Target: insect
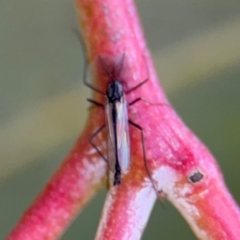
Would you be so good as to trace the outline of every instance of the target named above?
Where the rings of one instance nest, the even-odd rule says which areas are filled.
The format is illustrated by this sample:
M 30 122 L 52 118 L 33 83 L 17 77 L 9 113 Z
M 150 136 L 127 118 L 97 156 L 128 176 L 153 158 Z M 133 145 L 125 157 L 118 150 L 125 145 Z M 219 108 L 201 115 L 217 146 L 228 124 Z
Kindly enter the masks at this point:
M 106 91 L 99 89 L 87 82 L 86 73 L 84 75 L 84 84 L 88 87 L 97 92 L 105 96 L 105 102 L 103 103 L 98 102 L 92 99 L 86 99 L 95 105 L 103 108 L 105 112 L 105 124 L 100 127 L 94 132 L 90 138 L 90 142 L 103 159 L 108 163 L 110 169 L 114 174 L 114 178 L 113 185 L 119 185 L 121 182 L 121 177 L 124 172 L 129 168 L 130 160 L 130 150 L 129 131 L 128 124 L 130 124 L 139 130 L 140 130 L 142 139 L 144 159 L 146 159 L 145 154 L 143 130 L 142 127 L 132 121 L 128 117 L 128 107 L 143 99 L 138 98 L 127 104 L 125 95 L 135 90 L 147 82 L 148 78 L 141 82 L 135 86 L 129 89 L 124 89 L 125 83 L 119 77 L 120 72 L 123 66 L 125 55 L 124 53 L 119 61 L 118 66 L 113 67 L 109 72 L 108 67 L 105 63 L 103 58 L 99 56 L 100 65 L 104 70 L 108 77 L 108 82 Z M 107 131 L 107 159 L 104 155 L 99 149 L 93 141 L 93 140 L 105 127 Z

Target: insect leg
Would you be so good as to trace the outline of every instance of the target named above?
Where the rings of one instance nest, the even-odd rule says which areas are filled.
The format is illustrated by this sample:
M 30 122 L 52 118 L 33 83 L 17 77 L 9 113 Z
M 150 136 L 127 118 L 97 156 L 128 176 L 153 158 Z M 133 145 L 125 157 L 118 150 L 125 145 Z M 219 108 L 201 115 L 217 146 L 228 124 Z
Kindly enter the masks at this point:
M 105 124 L 103 125 L 97 130 L 92 134 L 89 140 L 90 143 L 95 149 L 99 154 L 106 162 L 108 165 L 108 162 L 106 158 L 95 144 L 93 141 L 94 138 L 105 128 Z
M 141 134 L 142 148 L 143 152 L 144 164 L 148 175 L 153 185 L 153 187 L 158 197 L 158 192 L 153 182 L 153 180 L 151 176 L 150 171 L 147 164 L 146 154 L 145 149 L 145 143 L 143 131 L 143 128 L 139 125 L 135 123 L 129 119 L 128 121 L 129 123 L 130 124 L 139 130 Z
M 150 80 L 148 78 L 146 79 L 135 86 L 125 91 L 125 94 L 127 94 L 135 90 L 144 84 L 148 81 Z
M 152 103 L 145 99 L 140 97 L 137 98 L 133 100 L 133 101 L 128 104 L 128 106 L 131 106 L 140 101 L 143 101 L 151 105 L 162 106 L 168 106 L 169 108 L 169 105 L 168 104 L 160 103 Z
M 87 99 L 87 101 L 99 107 L 102 107 L 103 109 L 104 105 L 103 104 L 96 101 L 92 99 Z
M 73 28 L 73 33 L 75 34 L 79 41 L 81 46 L 82 46 L 83 54 L 85 56 L 84 61 L 84 65 L 83 78 L 83 82 L 86 86 L 95 91 L 105 95 L 105 92 L 97 88 L 91 84 L 87 82 L 87 73 L 88 65 L 86 59 L 86 55 L 87 55 L 85 50 L 83 46 L 84 46 L 84 45 L 81 34 L 80 32 L 74 29 Z
M 87 82 L 87 71 L 88 65 L 87 67 L 87 62 L 88 61 L 84 60 L 84 66 L 83 79 L 83 83 L 88 87 L 93 90 L 97 92 L 105 95 L 105 92 L 97 88 L 91 84 Z
M 135 103 L 143 99 L 139 97 L 133 100 L 133 101 L 128 104 L 128 106 L 134 105 Z

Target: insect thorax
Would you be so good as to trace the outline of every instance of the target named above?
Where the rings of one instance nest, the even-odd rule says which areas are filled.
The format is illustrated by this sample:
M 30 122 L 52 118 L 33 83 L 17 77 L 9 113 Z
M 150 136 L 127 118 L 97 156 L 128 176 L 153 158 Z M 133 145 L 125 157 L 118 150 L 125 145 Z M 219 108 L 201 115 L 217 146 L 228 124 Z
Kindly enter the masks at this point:
M 109 102 L 120 101 L 120 100 L 123 95 L 123 87 L 122 83 L 118 80 L 114 80 L 110 82 L 107 89 L 106 95 L 109 101 Z

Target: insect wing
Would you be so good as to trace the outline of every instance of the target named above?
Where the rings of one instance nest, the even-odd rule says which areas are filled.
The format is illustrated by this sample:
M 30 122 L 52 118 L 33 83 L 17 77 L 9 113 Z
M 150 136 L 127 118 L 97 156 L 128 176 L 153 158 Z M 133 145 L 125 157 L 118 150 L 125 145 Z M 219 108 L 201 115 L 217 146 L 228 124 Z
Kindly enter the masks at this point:
M 105 106 L 106 123 L 107 135 L 107 158 L 110 170 L 113 172 L 115 171 L 116 159 L 116 151 L 115 140 L 114 127 L 112 115 L 113 105 L 112 103 L 108 102 L 108 100 L 106 97 Z
M 124 172 L 128 169 L 130 161 L 129 140 L 128 119 L 127 108 L 127 104 L 124 97 L 121 97 L 120 102 L 110 103 L 106 98 L 105 107 L 106 120 L 107 132 L 107 150 L 108 162 L 110 170 L 114 172 L 117 159 L 116 158 L 117 156 L 122 171 Z M 116 126 L 116 133 L 114 130 L 114 121 L 112 111 L 113 113 L 113 104 L 115 104 L 116 112 L 115 118 Z
M 127 104 L 126 102 L 124 94 L 119 103 L 117 103 L 117 136 L 118 148 L 117 150 L 119 158 L 119 163 L 122 170 L 124 172 L 128 169 L 130 162 L 130 146 L 129 137 L 128 118 Z

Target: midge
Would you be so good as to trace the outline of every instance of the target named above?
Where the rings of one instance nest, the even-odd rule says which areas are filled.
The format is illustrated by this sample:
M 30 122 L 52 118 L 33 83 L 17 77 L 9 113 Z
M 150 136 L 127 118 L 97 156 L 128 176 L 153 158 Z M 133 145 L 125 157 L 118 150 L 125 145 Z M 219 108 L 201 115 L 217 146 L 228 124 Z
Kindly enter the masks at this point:
M 137 98 L 128 104 L 126 101 L 125 95 L 135 90 L 141 86 L 148 81 L 148 78 L 141 82 L 135 86 L 129 89 L 124 89 L 125 84 L 123 80 L 119 79 L 120 73 L 123 67 L 125 57 L 124 53 L 117 64 L 111 66 L 111 69 L 107 66 L 103 57 L 99 56 L 98 58 L 100 65 L 103 69 L 109 79 L 108 82 L 106 91 L 99 89 L 87 82 L 87 74 L 85 70 L 83 83 L 87 86 L 93 90 L 101 94 L 105 95 L 105 102 L 103 103 L 98 102 L 92 99 L 86 99 L 90 102 L 98 106 L 103 108 L 105 112 L 105 124 L 100 127 L 94 132 L 90 138 L 90 142 L 103 159 L 108 163 L 109 169 L 114 173 L 114 178 L 113 185 L 119 185 L 121 182 L 121 177 L 124 172 L 129 168 L 130 162 L 130 149 L 129 132 L 128 123 L 138 129 L 141 133 L 144 161 L 146 161 L 145 150 L 144 146 L 143 129 L 139 125 L 128 119 L 128 107 L 143 99 Z M 93 140 L 105 127 L 107 131 L 107 159 L 104 155 L 94 143 Z

